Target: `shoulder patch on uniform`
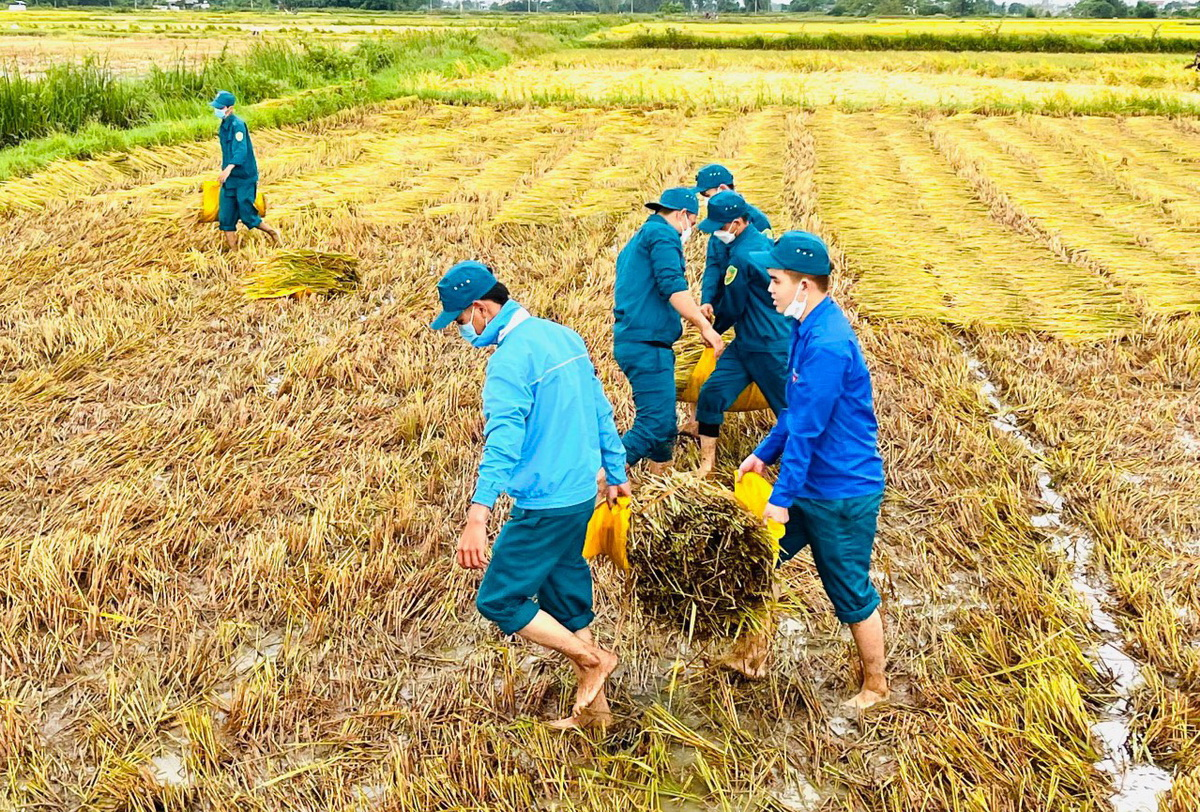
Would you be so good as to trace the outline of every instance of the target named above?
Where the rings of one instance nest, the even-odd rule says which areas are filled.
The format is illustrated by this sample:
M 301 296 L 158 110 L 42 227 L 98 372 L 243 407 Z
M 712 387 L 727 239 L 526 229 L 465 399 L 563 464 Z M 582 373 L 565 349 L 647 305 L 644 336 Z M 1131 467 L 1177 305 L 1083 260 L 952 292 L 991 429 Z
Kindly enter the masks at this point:
M 241 142 L 244 138 L 244 133 L 240 130 L 235 133 L 235 140 Z
M 724 285 L 728 286 L 735 280 L 738 273 L 738 268 L 734 265 L 728 265 L 724 280 Z

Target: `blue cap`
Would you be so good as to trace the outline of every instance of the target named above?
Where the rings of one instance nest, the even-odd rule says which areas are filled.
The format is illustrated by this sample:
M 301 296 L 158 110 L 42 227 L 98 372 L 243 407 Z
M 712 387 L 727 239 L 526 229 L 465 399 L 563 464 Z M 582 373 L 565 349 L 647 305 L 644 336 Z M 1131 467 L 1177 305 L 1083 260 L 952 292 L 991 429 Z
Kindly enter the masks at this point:
M 461 313 L 496 286 L 497 280 L 488 267 L 479 261 L 465 261 L 456 264 L 450 268 L 437 285 L 439 298 L 444 310 L 431 324 L 432 329 L 437 330 L 443 329 L 456 320 Z
M 722 191 L 708 200 L 706 219 L 699 223 L 698 229 L 706 233 L 711 233 L 721 229 L 735 219 L 748 217 L 749 213 L 748 205 L 742 196 L 732 191 Z
M 649 202 L 644 205 L 657 212 L 666 211 L 684 210 L 694 215 L 699 215 L 699 204 L 695 193 L 691 189 L 684 187 L 676 187 L 664 191 L 657 202 Z
M 234 106 L 236 102 L 236 98 L 232 92 L 225 90 L 219 90 L 214 99 L 210 104 L 211 107 L 218 109 Z
M 756 252 L 750 254 L 750 260 L 764 269 L 779 269 L 816 276 L 828 276 L 832 270 L 826 246 L 820 238 L 810 233 L 796 230 L 784 233 L 774 244 L 770 251 Z
M 734 182 L 733 174 L 724 165 L 710 164 L 700 169 L 696 176 L 696 185 L 693 191 L 700 193 L 717 188 L 722 185 L 733 186 Z

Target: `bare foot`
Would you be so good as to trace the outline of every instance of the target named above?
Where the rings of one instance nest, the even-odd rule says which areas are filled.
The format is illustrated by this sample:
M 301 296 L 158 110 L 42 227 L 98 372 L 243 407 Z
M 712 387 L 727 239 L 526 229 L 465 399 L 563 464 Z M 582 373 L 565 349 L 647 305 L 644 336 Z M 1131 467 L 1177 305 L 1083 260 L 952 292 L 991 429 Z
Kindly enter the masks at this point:
M 698 421 L 693 420 L 685 423 L 679 428 L 679 434 L 694 437 L 698 437 L 699 427 Z
M 607 705 L 603 711 L 593 707 L 589 707 L 574 715 L 546 723 L 552 729 L 565 731 L 572 730 L 598 729 L 604 730 L 611 726 L 613 720 L 613 716 Z
M 890 691 L 885 690 L 881 692 L 864 688 L 858 694 L 842 703 L 842 706 L 847 708 L 861 711 L 887 701 L 890 696 Z
M 580 716 L 600 695 L 604 688 L 605 682 L 619 664 L 619 658 L 613 653 L 597 647 L 595 649 L 599 662 L 594 667 L 580 667 L 579 672 L 579 678 L 576 699 L 573 709 L 573 716 Z
M 713 466 L 703 463 L 693 471 L 693 476 L 702 479 L 709 478 L 713 472 Z
M 261 223 L 257 228 L 268 236 L 274 246 L 279 246 L 281 243 L 281 236 L 279 231 L 273 227 L 269 226 L 265 223 Z
M 766 676 L 770 655 L 770 637 L 764 633 L 753 633 L 744 635 L 738 639 L 732 652 L 717 659 L 718 666 L 737 672 L 751 680 L 759 680 Z
M 647 464 L 648 471 L 651 475 L 658 476 L 668 475 L 672 469 L 672 463 L 670 462 L 661 463 L 652 461 Z

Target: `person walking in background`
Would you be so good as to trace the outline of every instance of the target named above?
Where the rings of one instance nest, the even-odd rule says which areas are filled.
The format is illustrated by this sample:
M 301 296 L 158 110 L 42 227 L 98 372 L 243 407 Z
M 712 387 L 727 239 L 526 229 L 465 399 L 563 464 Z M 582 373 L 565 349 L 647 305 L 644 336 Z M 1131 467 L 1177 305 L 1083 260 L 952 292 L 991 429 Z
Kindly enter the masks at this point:
M 221 123 L 218 132 L 222 156 L 222 169 L 218 179 L 221 185 L 218 215 L 219 228 L 224 234 L 228 249 L 235 250 L 239 247 L 237 224 L 240 220 L 248 228 L 261 230 L 277 244 L 281 241 L 279 232 L 263 220 L 255 206 L 259 175 L 253 146 L 245 122 L 233 112 L 237 100 L 232 92 L 221 90 L 210 104 Z

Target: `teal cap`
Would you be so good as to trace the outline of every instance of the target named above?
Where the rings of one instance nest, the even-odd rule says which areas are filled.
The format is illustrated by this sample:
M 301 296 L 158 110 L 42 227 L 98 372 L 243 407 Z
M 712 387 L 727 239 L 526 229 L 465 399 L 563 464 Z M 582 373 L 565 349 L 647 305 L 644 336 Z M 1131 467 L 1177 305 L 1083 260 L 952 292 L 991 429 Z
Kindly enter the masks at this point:
M 646 207 L 657 212 L 667 211 L 684 210 L 694 215 L 699 215 L 699 204 L 695 193 L 691 189 L 684 187 L 675 187 L 664 191 L 658 201 L 645 203 Z
M 697 193 L 702 193 L 709 190 L 717 188 L 722 185 L 733 187 L 734 179 L 732 172 L 721 164 L 710 164 L 700 169 L 696 176 L 696 185 L 693 190 Z
M 774 244 L 770 251 L 755 252 L 750 254 L 750 260 L 760 267 L 766 269 L 779 269 L 816 276 L 828 276 L 831 272 L 831 265 L 827 249 L 823 241 L 815 235 L 807 232 L 797 230 L 785 232 Z
M 215 109 L 219 109 L 234 106 L 236 102 L 236 98 L 232 92 L 225 90 L 219 90 L 214 99 L 209 105 Z
M 706 233 L 712 233 L 721 229 L 735 219 L 748 217 L 749 213 L 748 205 L 742 196 L 732 191 L 723 191 L 710 198 L 707 207 L 707 216 L 698 226 L 699 230 Z
M 437 284 L 438 295 L 444 311 L 432 322 L 431 328 L 435 330 L 443 329 L 456 320 L 461 313 L 496 286 L 497 280 L 489 268 L 480 261 L 463 261 L 452 266 Z

